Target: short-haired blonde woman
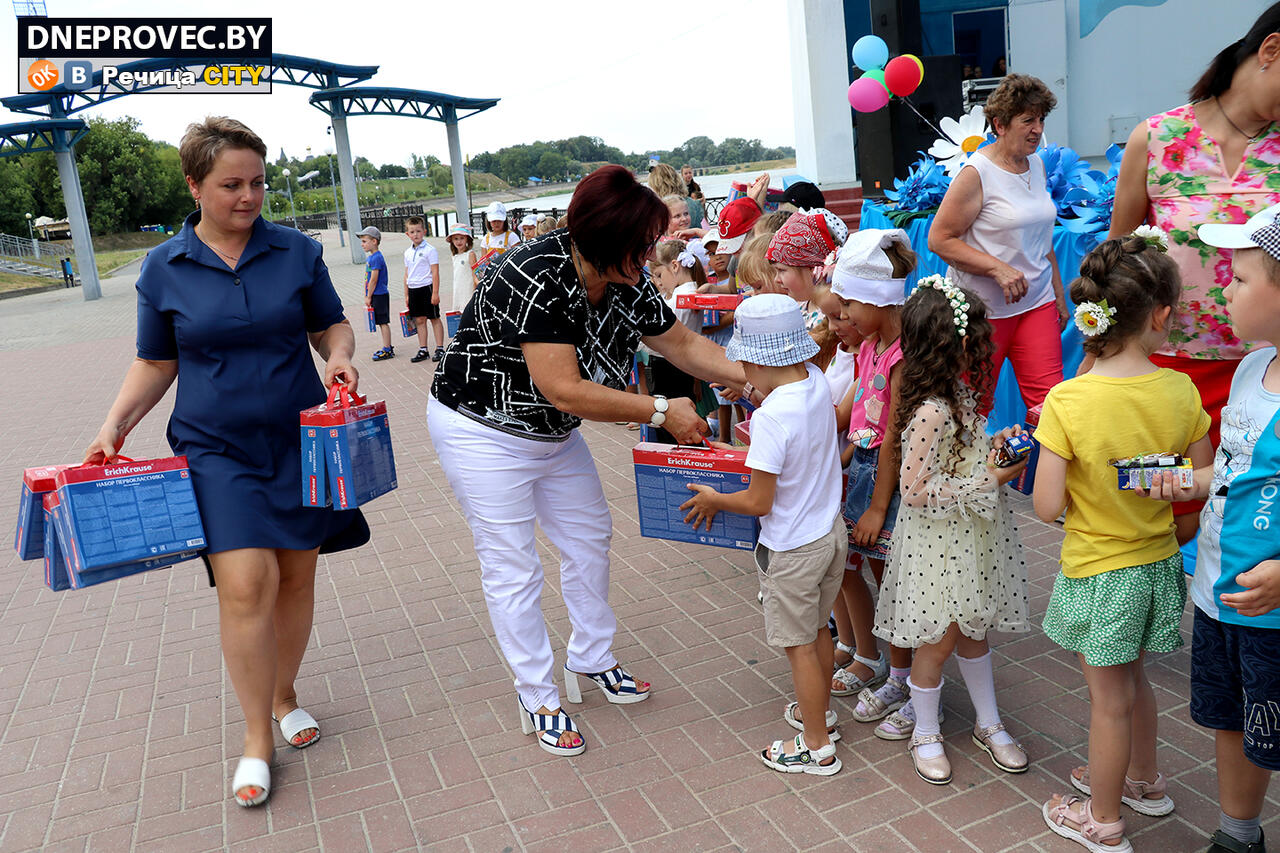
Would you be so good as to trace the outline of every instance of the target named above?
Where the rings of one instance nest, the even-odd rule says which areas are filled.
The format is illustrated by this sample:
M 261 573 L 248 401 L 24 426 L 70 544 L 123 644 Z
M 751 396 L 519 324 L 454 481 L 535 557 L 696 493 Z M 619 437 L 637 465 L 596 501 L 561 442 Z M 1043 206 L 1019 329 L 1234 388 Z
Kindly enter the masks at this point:
M 928 238 L 928 247 L 950 265 L 949 274 L 958 286 L 974 291 L 983 299 L 994 330 L 993 381 L 1007 356 L 1011 360 L 1024 404 L 1030 408 L 1042 403 L 1050 388 L 1062 380 L 1061 332 L 1069 319 L 1062 281 L 1052 246 L 1057 209 L 1047 190 L 1044 163 L 1035 154 L 1043 135 L 1045 118 L 1057 101 L 1044 82 L 1025 74 L 1008 74 L 992 94 L 984 109 L 997 138 L 995 142 L 974 152 L 952 182 L 938 210 Z
M 301 506 L 298 411 L 324 401 L 329 384 L 342 380 L 354 392 L 359 377 L 351 362 L 355 339 L 321 257 L 320 246 L 296 230 L 266 222 L 260 215 L 265 193 L 265 144 L 250 128 L 230 118 L 212 117 L 189 126 L 180 146 L 180 164 L 199 210 L 188 216 L 179 234 L 149 252 L 137 283 L 137 356 L 101 429 L 84 454 L 87 462 L 114 458 L 130 432 L 181 375 L 167 434 L 174 453 L 187 455 L 206 535 L 211 579 L 217 586 L 222 653 L 246 721 L 243 753 L 232 782 L 233 799 L 241 806 L 261 805 L 269 796 L 274 716 L 289 746 L 302 749 L 319 741 L 317 721 L 299 707 L 294 685 L 312 626 L 318 548 L 359 516 Z M 325 359 L 323 383 L 314 366 L 312 347 Z

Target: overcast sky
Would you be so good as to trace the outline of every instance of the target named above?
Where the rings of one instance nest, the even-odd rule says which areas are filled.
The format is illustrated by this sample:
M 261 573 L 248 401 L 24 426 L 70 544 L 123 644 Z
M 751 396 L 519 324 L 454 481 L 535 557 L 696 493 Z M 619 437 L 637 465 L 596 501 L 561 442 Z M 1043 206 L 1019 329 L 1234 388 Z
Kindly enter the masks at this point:
M 593 134 L 627 152 L 671 148 L 694 136 L 759 138 L 766 146 L 794 145 L 786 0 L 737 0 L 730 4 L 691 3 L 686 0 L 540 0 L 471 2 L 249 2 L 229 0 L 213 5 L 150 0 L 47 0 L 49 17 L 136 17 L 199 16 L 198 9 L 219 17 L 271 15 L 274 51 L 357 65 L 380 65 L 380 72 L 364 85 L 415 88 L 463 96 L 502 98 L 496 107 L 460 122 L 464 157 L 518 143 Z M 282 146 L 291 156 L 302 156 L 308 144 L 319 154 L 326 146 L 327 117 L 306 102 L 310 89 L 276 84 L 271 95 L 131 95 L 85 111 L 81 117 L 135 116 L 148 136 L 177 144 L 186 124 L 207 114 L 228 114 L 246 122 L 264 138 L 274 160 Z M 433 154 L 448 162 L 444 124 L 420 119 L 374 116 L 348 120 L 353 154 L 380 163 L 405 163 L 411 153 Z M 0 94 L 17 94 L 16 23 L 11 16 L 0 17 Z M 28 118 L 0 109 L 0 124 Z

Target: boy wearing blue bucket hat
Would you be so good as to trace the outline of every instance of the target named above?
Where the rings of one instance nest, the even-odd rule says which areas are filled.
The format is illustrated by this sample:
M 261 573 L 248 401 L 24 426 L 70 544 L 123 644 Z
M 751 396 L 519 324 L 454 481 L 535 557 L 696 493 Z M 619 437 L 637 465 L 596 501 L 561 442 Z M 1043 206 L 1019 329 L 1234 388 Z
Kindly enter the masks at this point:
M 759 754 L 764 764 L 780 772 L 831 775 L 841 770 L 841 760 L 835 756 L 835 713 L 829 710 L 834 648 L 826 624 L 842 582 L 848 540 L 841 514 L 841 470 L 835 435 L 835 413 L 824 374 L 808 362 L 820 349 L 806 331 L 799 304 L 783 294 L 760 294 L 744 301 L 736 311 L 733 337 L 726 350 L 726 358 L 742 362 L 748 381 L 766 397 L 751 421 L 751 443 L 745 463 L 752 470 L 749 488 L 735 493 L 720 493 L 705 485 L 688 484 L 696 494 L 682 506 L 695 529 L 722 511 L 760 516 L 760 535 L 755 554 L 763 597 L 767 643 L 786 649 L 798 700 L 785 707 L 784 720 L 802 733 L 789 740 L 778 740 Z

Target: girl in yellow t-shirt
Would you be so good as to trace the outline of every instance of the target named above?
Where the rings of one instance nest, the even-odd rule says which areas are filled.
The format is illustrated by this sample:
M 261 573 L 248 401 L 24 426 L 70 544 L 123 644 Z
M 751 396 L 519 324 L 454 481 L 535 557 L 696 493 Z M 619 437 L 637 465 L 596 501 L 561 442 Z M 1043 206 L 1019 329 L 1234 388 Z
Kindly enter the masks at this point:
M 1174 807 L 1156 763 L 1156 703 L 1144 669 L 1144 653 L 1172 651 L 1183 644 L 1178 628 L 1187 593 L 1171 507 L 1119 489 L 1112 459 L 1167 452 L 1188 455 L 1196 467 L 1211 465 L 1213 449 L 1207 436 L 1209 421 L 1195 386 L 1184 374 L 1155 366 L 1149 359 L 1166 341 L 1181 288 L 1177 267 L 1166 255 L 1166 236 L 1154 228 L 1143 234 L 1104 242 L 1086 257 L 1070 290 L 1085 351 L 1097 359 L 1089 372 L 1059 384 L 1049 392 L 1035 436 L 1041 447 L 1034 492 L 1034 507 L 1039 518 L 1051 522 L 1066 508 L 1061 567 L 1044 620 L 1045 633 L 1062 647 L 1078 653 L 1090 694 L 1089 767 L 1075 768 L 1068 781 L 1087 798 L 1057 794 L 1042 806 L 1043 816 L 1050 829 L 1093 850 L 1131 851 L 1120 805 L 1153 817 L 1168 814 Z

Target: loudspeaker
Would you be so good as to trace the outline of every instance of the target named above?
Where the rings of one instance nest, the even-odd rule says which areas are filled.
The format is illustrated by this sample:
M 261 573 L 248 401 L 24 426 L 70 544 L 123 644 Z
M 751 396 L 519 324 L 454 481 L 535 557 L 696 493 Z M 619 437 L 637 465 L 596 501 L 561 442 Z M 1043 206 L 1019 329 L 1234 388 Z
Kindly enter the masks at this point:
M 882 38 L 888 45 L 891 55 L 909 53 L 919 56 L 922 49 L 922 32 L 919 0 L 869 0 L 872 29 L 872 33 Z

